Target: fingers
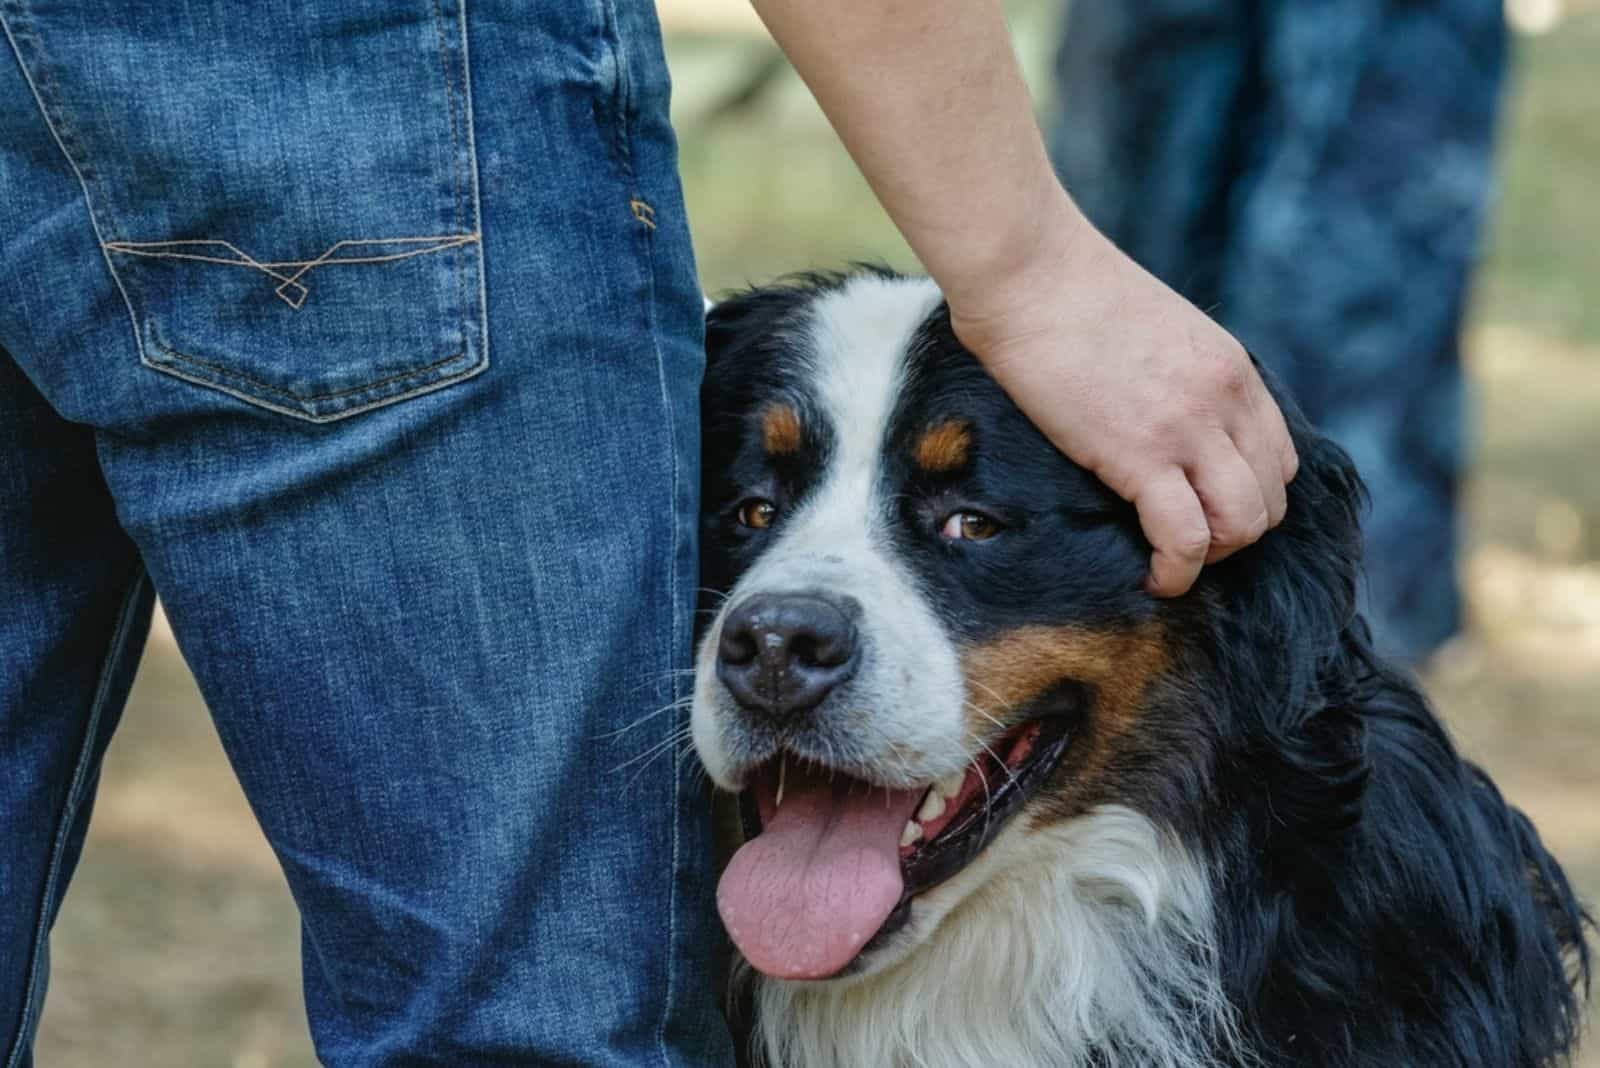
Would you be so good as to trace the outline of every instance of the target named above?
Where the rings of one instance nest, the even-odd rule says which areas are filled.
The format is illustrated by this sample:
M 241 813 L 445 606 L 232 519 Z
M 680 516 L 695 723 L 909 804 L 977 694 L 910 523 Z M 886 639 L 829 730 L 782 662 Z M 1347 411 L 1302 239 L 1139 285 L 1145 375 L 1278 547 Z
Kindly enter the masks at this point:
M 1286 486 L 1294 481 L 1299 469 L 1299 460 L 1296 448 L 1285 426 L 1278 452 L 1282 480 Z M 1278 420 L 1283 421 L 1282 413 L 1278 410 Z M 1273 407 L 1277 411 L 1277 406 L 1274 402 Z
M 1147 540 L 1153 547 L 1148 588 L 1153 595 L 1168 597 L 1181 595 L 1191 588 L 1204 564 L 1214 563 L 1251 544 L 1282 519 L 1287 508 L 1280 444 L 1270 439 L 1271 429 L 1278 429 L 1287 441 L 1287 432 L 1275 405 L 1266 410 L 1276 417 L 1277 427 L 1267 420 L 1242 447 L 1222 431 L 1216 431 L 1192 449 L 1193 460 L 1187 471 L 1175 465 L 1147 478 L 1134 499 Z
M 1239 453 L 1250 467 L 1259 486 L 1267 508 L 1269 528 L 1277 526 L 1283 519 L 1287 506 L 1286 486 L 1296 473 L 1298 461 L 1283 415 L 1258 374 L 1252 368 L 1245 419 L 1231 431 Z
M 1146 479 L 1134 500 L 1144 534 L 1153 548 L 1147 588 L 1155 596 L 1174 597 L 1186 593 L 1193 585 L 1210 549 L 1212 538 L 1205 511 L 1194 488 L 1181 468 L 1174 465 Z
M 1202 506 L 1209 533 L 1205 563 L 1213 563 L 1254 542 L 1267 530 L 1272 517 L 1265 486 L 1231 438 L 1217 432 L 1203 444 L 1189 473 L 1189 479 Z M 1273 473 L 1272 482 L 1280 499 L 1284 490 Z M 1278 515 L 1283 515 L 1281 502 Z

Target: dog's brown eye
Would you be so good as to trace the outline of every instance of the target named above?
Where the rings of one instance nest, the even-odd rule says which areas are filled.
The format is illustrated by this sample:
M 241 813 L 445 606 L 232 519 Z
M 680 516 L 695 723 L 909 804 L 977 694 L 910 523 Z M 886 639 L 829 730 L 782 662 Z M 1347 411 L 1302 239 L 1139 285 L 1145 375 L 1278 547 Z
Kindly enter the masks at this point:
M 1002 526 L 995 520 L 978 512 L 960 511 L 952 514 L 946 519 L 941 530 L 941 535 L 947 539 L 980 541 L 990 539 L 1000 532 Z
M 768 529 L 777 515 L 777 506 L 767 499 L 753 498 L 742 502 L 736 515 L 740 524 L 751 529 Z

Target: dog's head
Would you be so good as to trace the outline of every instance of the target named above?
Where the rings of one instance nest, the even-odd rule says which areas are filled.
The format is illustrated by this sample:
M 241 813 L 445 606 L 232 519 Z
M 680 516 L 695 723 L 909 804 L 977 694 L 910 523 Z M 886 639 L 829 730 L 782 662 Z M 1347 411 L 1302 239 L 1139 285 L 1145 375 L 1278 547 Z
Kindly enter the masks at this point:
M 1048 443 L 956 340 L 932 283 L 866 271 L 757 289 L 713 308 L 708 323 L 702 546 L 707 597 L 691 715 L 697 749 L 718 786 L 741 793 L 748 837 L 719 884 L 719 912 L 750 965 L 783 981 L 753 984 L 772 1064 L 925 1063 L 981 1029 L 1002 1063 L 1236 1063 L 1222 1048 L 1254 1048 L 1266 1063 L 1546 1063 L 1576 1040 L 1587 957 L 1582 908 L 1529 823 L 1456 751 L 1414 684 L 1376 658 L 1355 607 L 1362 488 L 1346 455 L 1283 404 L 1300 461 L 1283 523 L 1254 545 L 1205 570 L 1188 596 L 1160 601 L 1143 590 L 1149 552 L 1132 509 Z
M 1287 524 L 1267 540 L 1315 540 L 1303 563 L 1254 588 L 1236 577 L 1264 547 L 1212 568 L 1191 597 L 1164 603 L 1143 592 L 1149 554 L 1133 509 L 1050 445 L 954 337 L 940 295 L 929 281 L 870 271 L 755 290 L 718 305 L 709 313 L 702 554 L 709 620 L 699 647 L 692 718 L 696 747 L 717 785 L 744 794 L 749 841 L 728 866 L 718 904 L 732 937 L 755 968 L 781 978 L 820 978 L 868 973 L 906 955 L 964 898 L 1004 866 L 1027 861 L 1028 835 L 1108 805 L 1126 805 L 1167 825 L 1185 820 L 1186 792 L 1208 788 L 1207 765 L 1232 730 L 1219 702 L 1173 699 L 1174 690 L 1220 674 L 1216 646 L 1250 649 L 1267 662 L 1276 641 L 1302 640 L 1309 629 L 1336 637 L 1350 611 L 1358 487 L 1341 454 L 1297 429 L 1303 464 Z M 1293 518 L 1309 491 L 1333 500 L 1315 528 Z M 1298 669 L 1286 657 L 1257 667 L 1293 687 Z M 1247 617 L 1251 640 L 1216 632 Z

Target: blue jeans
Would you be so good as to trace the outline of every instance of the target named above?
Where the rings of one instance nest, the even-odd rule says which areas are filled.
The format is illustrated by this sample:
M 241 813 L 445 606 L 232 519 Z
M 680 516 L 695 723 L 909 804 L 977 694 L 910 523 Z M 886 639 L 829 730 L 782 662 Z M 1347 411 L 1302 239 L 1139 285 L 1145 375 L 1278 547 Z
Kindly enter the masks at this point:
M 1378 643 L 1391 656 L 1420 661 L 1459 629 L 1461 609 L 1455 573 L 1460 473 L 1465 445 L 1459 331 L 1493 179 L 1493 137 L 1506 61 L 1506 25 L 1500 0 L 1343 0 L 1335 4 L 1277 0 L 1089 0 L 1072 4 L 1056 71 L 1061 102 L 1051 147 L 1059 169 L 1090 217 L 1132 256 L 1220 320 L 1276 372 L 1309 417 L 1351 452 L 1371 490 L 1363 603 Z
M 83 841 L 101 757 L 118 717 L 158 594 L 303 914 L 304 978 L 316 1049 L 328 1065 L 713 1065 L 732 1061 L 714 990 L 720 955 L 710 904 L 710 836 L 681 735 L 695 573 L 701 310 L 667 116 L 668 84 L 653 12 L 645 0 L 456 5 L 443 0 L 70 4 L 0 1 L 0 856 L 0 1067 L 27 1067 L 48 971 L 47 936 Z

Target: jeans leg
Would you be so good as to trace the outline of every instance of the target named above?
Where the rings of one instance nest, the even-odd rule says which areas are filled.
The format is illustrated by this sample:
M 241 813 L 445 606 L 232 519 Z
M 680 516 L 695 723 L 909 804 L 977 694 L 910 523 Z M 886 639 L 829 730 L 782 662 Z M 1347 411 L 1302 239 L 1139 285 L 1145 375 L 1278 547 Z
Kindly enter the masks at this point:
M 666 117 L 666 80 L 648 4 L 477 6 L 470 20 L 449 5 L 308 4 L 302 22 L 264 27 L 222 0 L 168 12 L 124 41 L 150 54 L 97 53 L 113 13 L 51 9 L 13 26 L 16 53 L 38 92 L 27 108 L 1 109 L 0 182 L 28 188 L 27 217 L 0 221 L 26 236 L 0 259 L 7 290 L 50 296 L 0 315 L 0 336 L 59 415 L 90 425 L 120 524 L 137 546 L 302 912 L 306 996 L 318 1053 L 328 1065 L 715 1065 L 732 1061 L 715 994 L 721 953 L 712 912 L 708 814 L 690 763 L 683 708 L 695 571 L 701 311 Z M 176 108 L 205 120 L 161 127 Z M 220 98 L 222 84 L 266 93 Z
M 1310 417 L 1351 452 L 1370 490 L 1363 603 L 1379 646 L 1390 655 L 1420 661 L 1461 625 L 1456 563 L 1459 485 L 1465 438 L 1459 334 L 1493 180 L 1493 138 L 1505 60 L 1505 24 L 1500 5 L 1489 0 L 1443 0 L 1427 4 L 1362 4 L 1336 9 L 1276 2 L 1265 5 L 1266 56 L 1262 105 L 1274 142 L 1242 184 L 1251 191 L 1233 226 L 1221 299 L 1224 323 L 1279 372 Z
M 1069 4 L 1055 69 L 1057 100 L 1049 131 L 1052 158 L 1067 187 L 1091 220 L 1128 254 L 1202 308 L 1215 306 L 1234 179 L 1252 132 L 1240 101 L 1248 90 L 1253 60 L 1252 5 L 1246 0 L 1127 0 Z
M 1420 660 L 1457 630 L 1461 613 L 1455 571 L 1457 500 L 1464 423 L 1458 334 L 1492 179 L 1493 132 L 1505 62 L 1504 17 L 1493 0 L 1452 0 L 1410 5 L 1357 0 L 1334 6 L 1235 0 L 1141 0 L 1131 4 L 1073 4 L 1058 68 L 1062 99 L 1053 144 L 1058 166 L 1092 217 L 1131 255 L 1216 316 L 1273 370 L 1310 417 L 1351 452 L 1372 492 L 1362 602 L 1380 646 L 1390 655 Z
M 81 850 L 103 753 L 121 711 L 146 635 L 152 603 L 149 584 L 133 547 L 117 525 L 99 470 L 91 431 L 65 422 L 49 408 L 4 349 L 0 349 L 0 808 L 0 1066 L 27 1068 L 48 975 L 48 934 Z

